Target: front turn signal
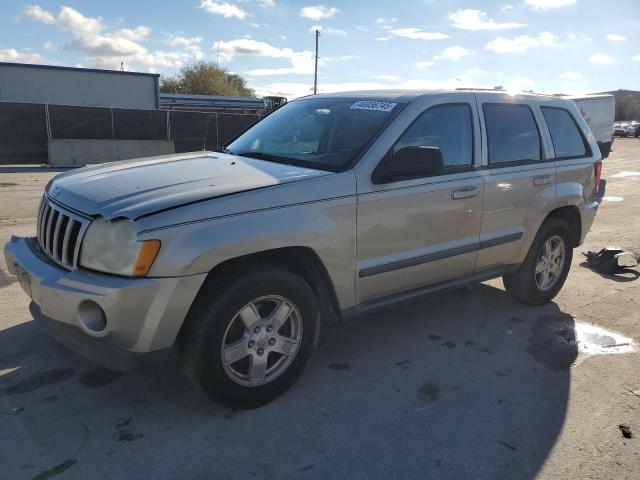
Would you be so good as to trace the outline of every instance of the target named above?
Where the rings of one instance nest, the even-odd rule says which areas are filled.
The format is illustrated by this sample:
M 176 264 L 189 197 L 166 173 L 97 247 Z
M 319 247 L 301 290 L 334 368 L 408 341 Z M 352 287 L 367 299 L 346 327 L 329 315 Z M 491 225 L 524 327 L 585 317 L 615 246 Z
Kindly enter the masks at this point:
M 146 276 L 156 258 L 161 246 L 160 240 L 146 240 L 141 242 L 142 243 L 142 247 L 138 256 L 133 272 L 133 277 L 142 277 Z

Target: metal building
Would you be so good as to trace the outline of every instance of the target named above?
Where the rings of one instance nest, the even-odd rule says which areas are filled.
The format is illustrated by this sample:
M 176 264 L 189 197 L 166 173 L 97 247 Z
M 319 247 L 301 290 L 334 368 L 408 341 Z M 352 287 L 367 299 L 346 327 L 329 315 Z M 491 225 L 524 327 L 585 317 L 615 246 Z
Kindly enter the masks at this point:
M 159 91 L 159 74 L 40 65 L 0 62 L 0 102 L 71 105 L 137 109 L 156 109 L 160 108 Z

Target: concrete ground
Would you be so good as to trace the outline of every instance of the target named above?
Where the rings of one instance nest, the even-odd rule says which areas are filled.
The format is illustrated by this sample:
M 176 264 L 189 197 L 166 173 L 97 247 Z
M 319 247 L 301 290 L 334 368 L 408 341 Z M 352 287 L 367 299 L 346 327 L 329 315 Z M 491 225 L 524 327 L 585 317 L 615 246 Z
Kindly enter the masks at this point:
M 640 172 L 640 139 L 616 139 L 612 156 L 605 162 L 606 196 L 586 243 L 576 251 L 568 282 L 552 304 L 541 307 L 523 307 L 505 294 L 500 280 L 490 281 L 468 290 L 445 294 L 346 323 L 324 325 L 318 352 L 302 378 L 288 393 L 268 406 L 252 411 L 235 411 L 213 404 L 191 386 L 173 363 L 160 371 L 121 373 L 100 369 L 58 346 L 31 320 L 27 297 L 0 262 L 0 477 L 15 479 L 78 478 L 213 479 L 324 478 L 586 479 L 638 479 L 640 467 L 640 353 L 586 355 L 583 350 L 590 341 L 596 352 L 623 352 L 634 345 L 608 348 L 621 337 L 590 332 L 591 324 L 640 342 L 640 282 L 632 272 L 620 278 L 604 277 L 583 267 L 581 251 L 596 250 L 610 243 L 640 248 L 640 177 L 619 172 Z M 44 185 L 55 173 L 47 169 L 2 167 L 0 171 L 0 242 L 4 243 L 11 234 L 34 235 L 36 207 Z M 624 438 L 619 425 L 627 425 L 634 438 Z M 572 342 L 576 335 L 584 342 Z

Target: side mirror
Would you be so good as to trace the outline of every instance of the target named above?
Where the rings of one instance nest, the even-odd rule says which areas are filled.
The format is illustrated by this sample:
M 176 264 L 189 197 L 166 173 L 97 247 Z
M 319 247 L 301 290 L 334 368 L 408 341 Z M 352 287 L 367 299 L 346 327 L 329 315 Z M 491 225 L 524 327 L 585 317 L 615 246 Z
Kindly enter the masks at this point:
M 387 161 L 383 162 L 381 171 L 376 172 L 377 183 L 383 183 L 386 181 L 394 181 L 433 176 L 441 173 L 444 168 L 444 163 L 441 148 L 430 146 L 408 146 L 395 151 Z

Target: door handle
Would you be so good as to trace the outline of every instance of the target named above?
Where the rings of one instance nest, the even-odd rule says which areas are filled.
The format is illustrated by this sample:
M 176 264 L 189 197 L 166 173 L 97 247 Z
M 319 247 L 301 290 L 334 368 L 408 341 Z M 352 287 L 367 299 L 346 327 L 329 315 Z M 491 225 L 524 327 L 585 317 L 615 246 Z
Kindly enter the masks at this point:
M 456 200 L 457 199 L 464 199 L 474 197 L 479 194 L 479 190 L 475 185 L 470 187 L 466 187 L 458 189 L 452 191 L 452 199 Z
M 534 177 L 533 182 L 535 186 L 547 185 L 548 184 L 552 183 L 552 175 L 542 175 Z

